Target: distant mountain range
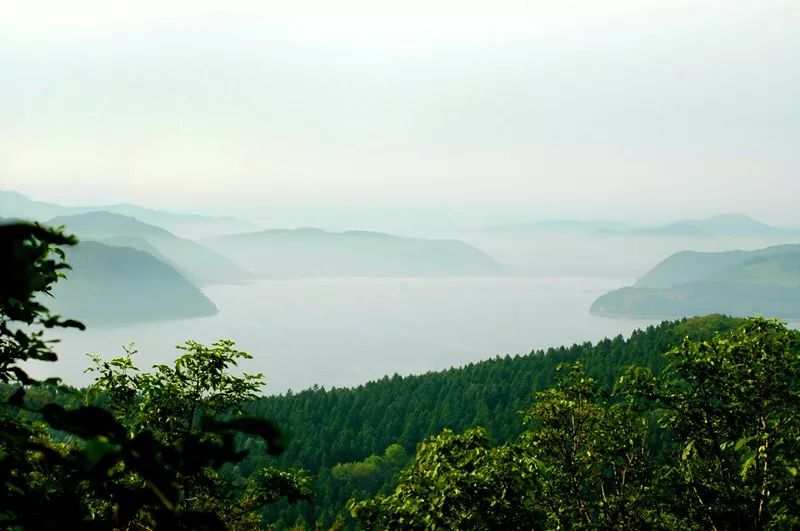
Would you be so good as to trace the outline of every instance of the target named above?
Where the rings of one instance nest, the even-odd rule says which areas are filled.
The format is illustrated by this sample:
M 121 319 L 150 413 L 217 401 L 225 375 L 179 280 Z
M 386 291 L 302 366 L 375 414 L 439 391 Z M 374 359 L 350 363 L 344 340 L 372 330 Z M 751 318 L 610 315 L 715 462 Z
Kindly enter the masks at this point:
M 788 228 L 773 227 L 742 214 L 725 214 L 705 219 L 683 220 L 651 226 L 600 220 L 592 221 L 570 220 L 544 221 L 495 227 L 489 229 L 459 233 L 458 237 L 490 254 L 495 259 L 532 275 L 549 276 L 613 277 L 629 279 L 639 277 L 665 256 L 684 250 L 717 251 L 740 248 L 749 250 L 800 241 L 800 231 Z
M 67 232 L 75 234 L 83 240 L 95 240 L 112 245 L 135 248 L 149 253 L 173 266 L 197 285 L 202 286 L 223 283 L 236 283 L 251 279 L 252 275 L 246 272 L 232 261 L 216 252 L 194 241 L 179 237 L 160 227 L 143 222 L 133 217 L 102 211 L 92 211 L 86 213 L 52 218 L 45 223 L 52 226 L 65 226 Z
M 800 318 L 800 243 L 770 247 L 753 251 L 734 251 L 714 253 L 682 252 L 670 256 L 637 281 L 633 286 L 612 291 L 598 298 L 589 309 L 593 314 L 659 317 L 678 317 L 714 313 L 724 313 L 736 316 L 757 314 L 790 319 Z
M 547 220 L 495 226 L 484 229 L 485 232 L 508 233 L 515 233 L 538 232 L 542 231 L 585 232 L 589 233 L 606 231 L 623 232 L 631 229 L 630 224 L 608 221 L 585 221 L 579 220 L 566 219 L 562 220 Z
M 16 192 L 8 191 L 0 191 L 0 217 L 21 219 L 42 222 L 59 216 L 70 216 L 95 211 L 103 211 L 133 217 L 145 223 L 156 225 L 185 238 L 197 238 L 256 230 L 257 226 L 248 222 L 228 217 L 217 217 L 189 214 L 182 214 L 150 209 L 128 204 L 70 207 L 48 202 L 36 201 Z
M 422 276 L 426 277 L 447 276 L 493 275 L 504 273 L 504 268 L 485 253 L 461 241 L 448 240 L 405 238 L 377 232 L 355 231 L 336 233 L 310 228 L 289 230 L 279 229 L 216 237 L 202 240 L 211 248 L 229 257 L 249 270 L 264 276 Z
M 56 226 L 65 226 L 67 232 L 77 234 L 82 241 L 95 241 L 109 245 L 138 249 L 171 266 L 198 286 L 245 281 L 255 277 L 350 276 L 465 276 L 502 274 L 509 271 L 479 249 L 457 240 L 406 238 L 378 232 L 354 231 L 335 233 L 313 228 L 252 231 L 252 225 L 232 219 L 167 213 L 129 205 L 115 205 L 103 207 L 69 207 L 32 200 L 15 192 L 0 192 L 0 212 L 3 216 L 35 220 Z M 194 232 L 200 225 L 217 233 L 227 229 L 238 228 L 240 232 L 203 238 L 202 243 L 176 235 L 167 228 L 172 226 L 191 227 Z
M 628 232 L 656 235 L 675 236 L 710 237 L 735 237 L 762 236 L 782 230 L 768 225 L 758 221 L 744 214 L 724 214 L 705 219 L 695 220 L 681 220 L 658 227 L 653 228 L 635 229 Z
M 485 229 L 490 232 L 515 233 L 551 231 L 578 232 L 625 236 L 671 236 L 701 238 L 738 237 L 757 237 L 780 233 L 794 233 L 796 230 L 773 227 L 740 213 L 728 213 L 704 219 L 687 219 L 656 226 L 639 226 L 634 224 L 608 221 L 552 220 L 500 226 Z
M 89 325 L 121 324 L 138 321 L 148 321 L 214 315 L 217 310 L 213 302 L 174 269 L 146 252 L 126 247 L 117 247 L 87 240 L 67 250 L 67 262 L 73 267 L 67 274 L 67 278 L 58 282 L 53 290 L 54 300 L 48 300 L 48 306 L 56 313 L 83 321 Z

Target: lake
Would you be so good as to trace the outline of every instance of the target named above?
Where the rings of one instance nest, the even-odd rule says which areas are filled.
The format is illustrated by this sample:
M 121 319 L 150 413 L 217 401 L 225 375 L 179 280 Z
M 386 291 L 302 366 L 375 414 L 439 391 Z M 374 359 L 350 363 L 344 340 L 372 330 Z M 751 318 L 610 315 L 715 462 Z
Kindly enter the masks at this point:
M 269 280 L 249 285 L 218 285 L 203 290 L 219 307 L 219 313 L 212 317 L 168 321 L 60 332 L 59 362 L 32 366 L 31 373 L 39 377 L 58 375 L 71 384 L 85 384 L 90 378 L 82 372 L 88 364 L 84 352 L 102 353 L 106 358 L 122 353 L 122 346 L 134 341 L 139 351 L 137 357 L 140 368 L 172 360 L 176 353 L 174 346 L 189 338 L 206 343 L 221 338 L 235 339 L 239 348 L 253 354 L 254 359 L 243 365 L 244 370 L 264 372 L 267 380 L 267 394 L 307 388 L 315 384 L 327 386 L 351 386 L 396 373 L 403 375 L 443 369 L 506 354 L 527 353 L 534 349 L 597 340 L 654 324 L 654 320 L 612 319 L 589 315 L 588 309 L 594 299 L 606 291 L 630 284 L 631 280 L 595 278 L 306 278 Z

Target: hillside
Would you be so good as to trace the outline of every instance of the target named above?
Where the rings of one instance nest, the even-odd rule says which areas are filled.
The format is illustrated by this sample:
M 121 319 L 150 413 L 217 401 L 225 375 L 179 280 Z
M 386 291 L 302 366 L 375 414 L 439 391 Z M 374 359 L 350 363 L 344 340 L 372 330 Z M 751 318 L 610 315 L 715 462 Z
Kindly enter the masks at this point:
M 419 440 L 446 427 L 459 431 L 474 425 L 487 426 L 498 440 L 506 440 L 521 430 L 517 411 L 529 403 L 534 392 L 549 387 L 556 379 L 556 366 L 581 360 L 591 374 L 610 390 L 619 368 L 636 363 L 659 369 L 664 365 L 661 354 L 687 337 L 707 339 L 717 332 L 728 330 L 738 325 L 741 320 L 717 315 L 710 316 L 667 322 L 634 331 L 627 339 L 620 336 L 597 341 L 532 351 L 527 355 L 504 356 L 445 370 L 410 376 L 390 376 L 353 388 L 317 388 L 264 398 L 254 404 L 252 411 L 270 416 L 287 429 L 295 442 L 282 459 L 314 468 L 330 463 L 360 459 L 383 450 L 391 443 L 399 443 L 411 451 Z M 322 424 L 327 424 L 322 433 L 318 432 Z
M 715 333 L 731 330 L 740 324 L 741 320 L 720 316 L 698 318 L 664 323 L 634 331 L 628 339 L 620 336 L 599 341 L 532 351 L 527 355 L 499 357 L 448 370 L 404 377 L 393 375 L 353 388 L 332 389 L 316 388 L 257 400 L 249 409 L 250 413 L 268 416 L 287 430 L 292 440 L 287 452 L 279 460 L 282 464 L 306 468 L 317 476 L 314 505 L 306 504 L 290 507 L 284 503 L 269 511 L 270 519 L 278 520 L 278 527 L 291 525 L 300 514 L 309 521 L 320 517 L 328 526 L 350 497 L 373 496 L 384 484 L 387 475 L 381 466 L 391 445 L 398 445 L 412 455 L 419 441 L 446 428 L 459 432 L 471 427 L 485 426 L 498 444 L 510 440 L 523 430 L 520 411 L 532 404 L 534 393 L 548 388 L 556 381 L 558 364 L 580 361 L 603 388 L 610 390 L 623 367 L 633 364 L 648 366 L 659 372 L 666 363 L 662 353 L 689 337 L 693 339 L 711 339 Z M 269 462 L 254 439 L 244 445 L 254 451 L 237 469 L 244 476 Z M 388 478 L 398 471 L 389 469 Z
M 716 278 L 721 281 L 732 282 L 744 282 L 756 284 L 769 284 L 777 287 L 792 288 L 800 288 L 800 247 L 797 252 L 782 254 L 758 256 L 750 259 L 739 265 L 721 270 L 716 274 Z
M 691 282 L 703 279 L 720 270 L 741 265 L 748 261 L 758 257 L 765 257 L 786 254 L 800 253 L 800 244 L 788 244 L 769 247 L 752 251 L 699 252 L 691 251 L 682 251 L 669 256 L 639 279 L 633 286 L 639 288 L 664 288 L 683 283 Z
M 453 276 L 492 275 L 502 273 L 503 267 L 477 248 L 456 240 L 431 240 L 400 237 L 378 232 L 353 231 L 334 233 L 312 228 L 291 230 L 271 230 L 212 238 L 203 241 L 212 248 L 236 261 L 252 271 L 267 276 Z
M 67 231 L 75 234 L 81 238 L 101 241 L 109 244 L 128 246 L 148 252 L 160 259 L 164 259 L 197 285 L 203 286 L 213 284 L 243 282 L 251 276 L 229 259 L 194 241 L 179 237 L 160 227 L 143 222 L 135 218 L 104 211 L 93 211 L 81 214 L 51 218 L 47 223 L 53 226 L 65 226 Z
M 738 251 L 719 253 L 682 252 L 669 257 L 640 279 L 633 286 L 612 291 L 598 298 L 590 308 L 593 314 L 659 317 L 675 317 L 721 312 L 739 316 L 762 315 L 791 319 L 800 318 L 800 245 L 783 245 L 748 252 Z
M 54 299 L 47 302 L 55 312 L 81 320 L 90 325 L 119 324 L 131 322 L 193 317 L 216 314 L 216 306 L 194 286 L 174 269 L 146 252 L 124 247 L 115 247 L 96 242 L 86 241 L 67 251 L 67 258 L 72 268 L 66 279 L 58 283 L 53 292 Z

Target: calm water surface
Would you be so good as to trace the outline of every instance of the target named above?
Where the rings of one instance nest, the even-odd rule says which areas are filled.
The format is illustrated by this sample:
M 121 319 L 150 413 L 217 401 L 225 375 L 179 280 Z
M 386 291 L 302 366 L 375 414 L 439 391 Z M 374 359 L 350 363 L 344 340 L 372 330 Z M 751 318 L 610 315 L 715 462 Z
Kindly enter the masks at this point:
M 500 355 L 529 352 L 533 349 L 597 340 L 653 324 L 653 320 L 611 319 L 588 315 L 588 308 L 596 297 L 611 289 L 630 284 L 629 280 L 573 278 L 478 278 L 462 279 L 372 278 L 275 279 L 251 285 L 213 286 L 204 291 L 217 305 L 220 313 L 213 317 L 64 332 L 58 350 L 61 360 L 56 364 L 44 364 L 31 370 L 38 376 L 57 375 L 74 384 L 87 383 L 85 351 L 111 356 L 122 352 L 121 346 L 135 341 L 141 368 L 171 360 L 176 354 L 174 346 L 190 338 L 206 343 L 221 338 L 235 339 L 238 347 L 253 354 L 255 358 L 244 365 L 245 370 L 265 373 L 268 393 L 303 389 L 315 384 L 329 386 L 352 386 L 395 373 L 408 374 L 448 368 Z

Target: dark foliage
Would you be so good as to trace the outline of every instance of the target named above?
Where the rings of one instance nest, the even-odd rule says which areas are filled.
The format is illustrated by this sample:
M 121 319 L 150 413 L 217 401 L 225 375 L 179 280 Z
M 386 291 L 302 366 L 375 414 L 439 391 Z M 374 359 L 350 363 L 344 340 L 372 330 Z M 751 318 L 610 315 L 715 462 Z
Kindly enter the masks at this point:
M 44 330 L 56 327 L 84 328 L 82 324 L 53 315 L 37 297 L 46 296 L 67 267 L 61 246 L 76 244 L 76 240 L 57 230 L 21 223 L 0 226 L 0 261 L 4 269 L 0 279 L 0 376 L 6 396 L 0 407 L 0 526 L 11 529 L 105 529 L 129 527 L 133 524 L 143 528 L 223 529 L 223 522 L 216 504 L 189 504 L 189 493 L 198 496 L 200 478 L 210 478 L 202 487 L 213 483 L 215 471 L 224 465 L 239 462 L 246 454 L 235 441 L 244 434 L 259 437 L 271 455 L 283 451 L 283 437 L 273 422 L 253 417 L 214 418 L 214 413 L 227 412 L 239 400 L 250 398 L 247 376 L 237 379 L 225 375 L 226 365 L 213 358 L 218 370 L 206 375 L 203 384 L 213 387 L 222 381 L 218 410 L 199 400 L 186 431 L 159 432 L 151 426 L 137 426 L 96 405 L 77 406 L 74 399 L 65 398 L 56 379 L 46 380 L 44 388 L 28 387 L 36 383 L 18 364 L 30 359 L 54 361 L 53 342 L 45 339 Z M 262 475 L 246 513 L 288 494 L 293 501 L 308 496 L 289 474 Z M 180 386 L 165 386 L 163 381 L 148 379 L 150 397 L 171 398 L 184 391 Z M 190 343 L 183 363 L 187 366 L 214 356 L 217 351 Z M 133 394 L 125 397 L 130 404 L 139 400 L 142 389 L 132 387 Z M 106 383 L 117 389 L 112 370 Z M 223 487 L 217 490 L 228 498 L 231 487 Z M 41 401 L 43 389 L 52 399 Z M 180 366 L 172 374 L 182 376 Z M 26 400 L 29 389 L 33 396 Z
M 290 526 L 300 517 L 309 522 L 319 521 L 331 526 L 350 498 L 365 498 L 392 488 L 391 476 L 400 471 L 398 466 L 373 467 L 368 480 L 362 465 L 358 477 L 332 474 L 338 464 L 357 464 L 376 459 L 391 445 L 398 444 L 409 454 L 413 454 L 419 441 L 447 429 L 458 433 L 481 426 L 500 444 L 513 439 L 524 431 L 520 412 L 528 408 L 535 393 L 551 387 L 557 380 L 557 366 L 580 361 L 588 374 L 608 393 L 623 368 L 632 364 L 646 365 L 658 374 L 667 363 L 664 352 L 681 344 L 686 337 L 698 340 L 711 339 L 716 333 L 730 330 L 740 325 L 742 320 L 714 315 L 700 318 L 668 322 L 634 331 L 628 339 L 619 336 L 597 342 L 534 351 L 526 355 L 500 357 L 445 371 L 405 377 L 395 375 L 351 389 L 330 389 L 318 388 L 256 400 L 248 411 L 274 419 L 286 429 L 293 443 L 279 460 L 283 465 L 311 470 L 316 475 L 314 504 L 298 504 L 295 508 L 280 504 L 268 510 L 269 519 Z M 254 451 L 235 470 L 243 476 L 263 465 L 260 451 Z M 253 442 L 248 445 L 254 449 L 258 446 Z
M 732 333 L 718 335 L 708 341 L 687 341 L 666 353 L 667 367 L 660 377 L 641 365 L 626 370 L 613 393 L 604 391 L 579 363 L 571 365 L 554 387 L 539 393 L 524 416 L 528 427 L 520 438 L 494 447 L 481 429 L 468 430 L 461 435 L 446 431 L 423 442 L 412 465 L 400 475 L 396 488 L 390 494 L 348 503 L 352 513 L 369 528 L 448 529 L 704 529 L 735 530 L 796 529 L 798 525 L 800 446 L 800 334 L 776 322 L 753 317 Z

